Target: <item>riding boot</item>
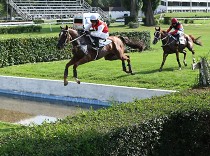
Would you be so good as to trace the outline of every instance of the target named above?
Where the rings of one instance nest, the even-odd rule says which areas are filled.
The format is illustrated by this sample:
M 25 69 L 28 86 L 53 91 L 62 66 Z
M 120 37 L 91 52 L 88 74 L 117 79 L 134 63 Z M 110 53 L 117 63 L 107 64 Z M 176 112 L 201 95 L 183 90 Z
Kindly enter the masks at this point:
M 77 42 L 77 46 L 75 47 L 79 48 L 77 49 L 83 51 L 83 49 L 82 48 L 79 40 L 75 41 Z
M 177 34 L 177 38 L 176 36 L 177 39 L 176 44 L 178 47 L 179 43 L 179 34 Z

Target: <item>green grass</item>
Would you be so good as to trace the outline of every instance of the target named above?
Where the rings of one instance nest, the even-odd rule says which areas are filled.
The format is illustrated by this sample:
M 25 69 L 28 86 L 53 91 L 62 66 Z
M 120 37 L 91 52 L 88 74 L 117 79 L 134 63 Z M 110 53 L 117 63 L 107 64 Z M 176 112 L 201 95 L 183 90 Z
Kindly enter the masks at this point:
M 4 134 L 6 134 L 12 132 L 12 131 L 20 129 L 22 127 L 20 125 L 10 124 L 11 123 L 0 122 L 0 136 Z
M 183 70 L 178 70 L 178 66 L 176 60 L 175 55 L 169 55 L 162 72 L 158 72 L 162 59 L 162 55 L 161 44 L 159 43 L 156 45 L 151 45 L 151 50 L 140 53 L 130 53 L 132 66 L 135 73 L 135 75 L 129 75 L 122 72 L 120 61 L 114 61 L 110 62 L 103 59 L 85 64 L 78 67 L 78 76 L 82 82 L 88 82 L 118 85 L 149 88 L 155 88 L 181 90 L 189 89 L 196 83 L 196 79 L 198 75 L 198 70 L 192 71 L 190 66 L 192 57 L 189 51 L 187 57 L 188 67 L 183 66 Z M 52 129 L 52 134 L 57 133 L 58 136 L 64 134 L 66 135 L 64 141 L 66 145 L 65 139 L 69 137 L 67 137 L 66 131 L 70 131 L 74 129 L 78 132 L 78 127 L 85 127 L 93 125 L 93 127 L 105 130 L 103 124 L 112 125 L 117 125 L 117 126 L 136 123 L 149 117 L 157 113 L 149 107 L 155 107 L 162 115 L 161 111 L 163 107 L 170 111 L 180 106 L 184 107 L 186 102 L 189 106 L 194 103 L 197 106 L 202 103 L 207 104 L 209 93 L 207 89 L 206 94 L 198 94 L 202 97 L 197 96 L 197 93 L 190 93 L 186 96 L 184 91 L 180 94 L 176 93 L 176 95 L 169 95 L 162 98 L 158 97 L 158 98 L 141 101 L 136 101 L 132 103 L 121 106 L 114 107 L 107 110 L 96 111 L 93 115 L 93 120 L 88 120 L 92 116 L 87 114 L 82 114 L 74 119 L 76 120 L 81 118 L 83 123 L 78 120 L 78 123 L 74 121 L 74 128 L 71 124 L 57 125 L 49 125 Z M 30 64 L 0 68 L 0 75 L 12 75 L 16 76 L 38 78 L 62 80 L 64 67 L 68 60 L 54 62 Z M 202 36 L 203 47 L 195 46 L 196 54 L 196 59 L 199 60 L 200 56 L 209 56 L 210 49 L 209 44 L 209 36 L 210 29 L 208 24 L 198 25 L 184 25 L 185 33 L 194 35 L 195 36 Z M 52 32 L 50 30 L 48 25 L 43 25 L 44 28 L 41 33 L 22 34 L 18 34 L 14 37 L 31 37 L 54 36 L 58 35 L 59 29 L 59 25 L 53 25 Z M 153 40 L 154 27 L 149 27 L 141 26 L 137 29 L 129 29 L 128 27 L 114 23 L 110 28 L 110 32 L 121 31 L 143 31 L 147 30 L 151 32 L 151 36 Z M 16 125 L 12 125 L 0 122 L 0 135 L 14 131 L 17 128 Z M 40 131 L 51 136 L 51 131 L 45 131 L 45 126 L 40 126 Z M 10 38 L 15 35 L 1 35 L 3 39 Z M 69 80 L 72 80 L 72 66 L 69 70 Z M 33 132 L 29 132 L 26 130 L 27 135 L 34 136 Z M 71 122 L 71 118 L 67 119 L 62 122 Z M 167 25 L 161 25 L 161 28 L 167 29 Z M 140 108 L 138 113 L 136 107 L 143 107 L 144 109 Z M 21 137 L 23 133 L 17 131 Z M 181 54 L 180 59 L 182 60 L 183 56 Z M 110 113 L 111 109 L 114 113 Z M 128 111 L 130 110 L 135 110 L 132 112 Z M 148 117 L 145 113 L 149 113 Z M 102 123 L 102 127 L 98 126 Z M 71 137 L 73 133 L 69 133 Z M 128 113 L 132 113 L 129 116 Z M 93 124 L 97 123 L 96 126 Z
M 167 60 L 165 64 L 164 68 L 162 72 L 158 72 L 161 61 L 161 53 L 154 51 L 150 52 L 140 53 L 131 53 L 132 66 L 135 73 L 135 75 L 130 75 L 123 72 L 121 68 L 121 61 L 115 61 L 109 62 L 102 59 L 98 61 L 92 62 L 82 65 L 78 67 L 78 78 L 83 82 L 99 83 L 106 84 L 137 87 L 149 88 L 153 88 L 172 89 L 177 90 L 189 88 L 195 84 L 195 80 L 198 74 L 198 70 L 192 71 L 190 65 L 191 59 L 188 57 L 189 66 L 183 68 L 183 70 L 178 70 L 178 64 L 177 66 L 175 55 L 170 55 Z M 0 69 L 0 75 L 13 75 L 15 76 L 50 79 L 62 80 L 64 67 L 68 60 L 45 63 L 30 64 L 17 66 L 13 66 Z M 72 66 L 69 70 L 69 80 L 73 82 L 72 73 Z
M 210 17 L 210 12 L 205 13 L 207 12 L 177 12 L 175 13 L 164 13 L 162 14 L 166 17 L 177 17 L 175 18 L 187 17 L 191 18 L 198 17 Z M 159 16 L 160 16 L 160 14 L 159 14 L 154 17 Z
M 78 77 L 82 82 L 86 82 L 106 84 L 126 86 L 149 88 L 156 88 L 176 90 L 180 90 L 190 88 L 195 84 L 198 76 L 198 70 L 191 71 L 192 55 L 189 51 L 187 54 L 187 60 L 188 66 L 186 67 L 182 65 L 182 71 L 178 70 L 178 63 L 177 65 L 175 54 L 169 55 L 163 68 L 163 72 L 158 72 L 162 59 L 162 50 L 160 42 L 156 45 L 151 45 L 151 50 L 145 51 L 141 53 L 130 53 L 132 68 L 136 75 L 130 75 L 123 72 L 121 68 L 121 61 L 114 61 L 110 62 L 103 59 L 92 62 L 82 65 L 78 67 Z M 30 64 L 15 66 L 6 67 L 0 69 L 0 75 L 11 75 L 25 77 L 50 79 L 63 80 L 63 73 L 65 65 L 69 60 L 64 60 L 62 61 Z M 203 25 L 184 25 L 185 31 L 187 34 L 191 34 L 195 36 L 195 37 L 202 36 L 203 47 L 195 45 L 196 59 L 199 60 L 201 56 L 209 56 L 210 49 L 208 45 L 209 39 L 209 24 Z M 115 22 L 110 28 L 110 32 L 123 31 L 143 31 L 147 30 L 151 32 L 151 40 L 153 39 L 154 27 L 149 27 L 141 26 L 137 29 L 129 29 L 128 27 L 121 25 Z M 53 35 L 58 35 L 59 29 L 59 25 L 54 25 L 52 29 L 58 31 L 49 34 Z M 44 33 L 48 33 L 48 26 L 44 24 L 45 31 L 35 35 L 43 35 Z M 69 80 L 73 82 L 72 75 L 72 66 L 69 69 Z M 169 27 L 166 25 L 161 25 L 161 28 L 166 29 Z M 183 58 L 183 54 L 180 54 L 180 59 L 182 63 Z

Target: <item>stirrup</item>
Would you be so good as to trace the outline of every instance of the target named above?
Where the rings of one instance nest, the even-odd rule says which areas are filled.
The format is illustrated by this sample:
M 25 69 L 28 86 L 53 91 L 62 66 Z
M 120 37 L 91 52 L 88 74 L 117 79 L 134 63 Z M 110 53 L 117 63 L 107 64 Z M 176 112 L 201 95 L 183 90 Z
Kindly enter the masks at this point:
M 99 50 L 99 47 L 92 47 L 92 49 L 97 50 Z

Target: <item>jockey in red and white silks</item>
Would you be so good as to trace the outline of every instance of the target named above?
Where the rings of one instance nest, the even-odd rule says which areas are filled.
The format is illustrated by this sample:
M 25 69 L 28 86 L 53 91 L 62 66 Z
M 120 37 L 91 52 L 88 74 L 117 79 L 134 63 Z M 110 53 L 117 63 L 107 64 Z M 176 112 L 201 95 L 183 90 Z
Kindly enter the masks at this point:
M 169 33 L 175 37 L 177 38 L 177 44 L 179 40 L 180 35 L 181 36 L 184 35 L 184 29 L 181 23 L 180 24 L 176 18 L 172 18 L 171 20 L 171 24 L 167 31 Z M 170 32 L 173 28 L 175 30 L 171 32 Z
M 90 18 L 91 23 L 85 27 L 85 31 L 89 31 L 91 27 L 94 30 L 96 31 L 92 31 L 91 30 L 90 35 L 96 37 L 103 39 L 107 39 L 109 37 L 108 26 L 104 22 L 100 20 L 94 15 L 93 14 Z

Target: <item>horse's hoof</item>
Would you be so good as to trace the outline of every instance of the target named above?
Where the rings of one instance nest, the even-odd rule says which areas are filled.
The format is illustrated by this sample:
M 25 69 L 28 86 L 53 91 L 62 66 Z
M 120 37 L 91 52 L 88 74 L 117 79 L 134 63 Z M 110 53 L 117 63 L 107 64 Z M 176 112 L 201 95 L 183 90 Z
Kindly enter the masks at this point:
M 124 71 L 128 74 L 130 74 L 130 72 L 128 71 Z
M 75 81 L 78 83 L 76 84 L 80 84 L 80 80 L 77 78 L 75 78 Z
M 64 82 L 64 86 L 67 86 L 68 84 L 68 82 Z
M 159 69 L 159 72 L 163 71 L 161 70 L 163 69 Z
M 183 62 L 184 66 L 187 66 L 187 64 L 184 60 Z
M 135 75 L 135 73 L 131 73 L 131 75 Z
M 181 70 L 181 68 L 178 69 Z

